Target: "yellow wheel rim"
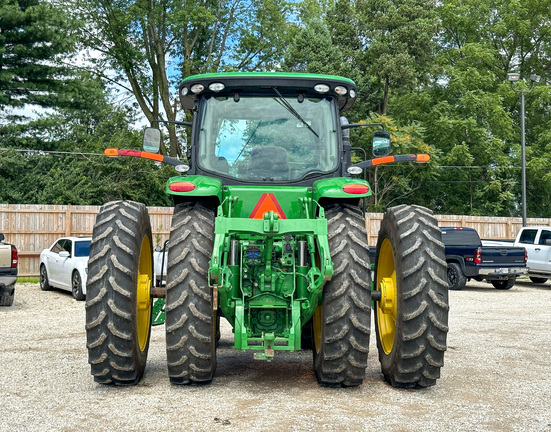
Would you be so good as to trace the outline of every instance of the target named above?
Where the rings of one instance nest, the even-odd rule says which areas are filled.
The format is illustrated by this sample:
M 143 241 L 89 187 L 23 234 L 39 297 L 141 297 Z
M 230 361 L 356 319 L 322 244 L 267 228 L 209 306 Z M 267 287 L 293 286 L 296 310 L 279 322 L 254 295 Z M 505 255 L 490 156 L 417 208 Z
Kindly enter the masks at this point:
M 391 353 L 394 343 L 396 326 L 397 308 L 397 295 L 396 272 L 392 246 L 389 240 L 385 237 L 379 251 L 376 276 L 376 289 L 381 291 L 381 299 L 377 304 L 377 320 L 379 336 L 382 348 L 387 355 Z
M 313 323 L 313 330 L 314 348 L 316 349 L 316 353 L 320 354 L 321 344 L 321 339 L 322 317 L 322 306 L 318 306 L 315 311 L 312 319 Z
M 138 338 L 140 350 L 144 351 L 146 347 L 149 335 L 151 320 L 151 309 L 152 303 L 150 293 L 152 278 L 152 267 L 151 246 L 149 237 L 145 236 L 141 244 L 138 271 L 137 294 L 137 300 L 136 304 L 137 310 L 137 320 Z

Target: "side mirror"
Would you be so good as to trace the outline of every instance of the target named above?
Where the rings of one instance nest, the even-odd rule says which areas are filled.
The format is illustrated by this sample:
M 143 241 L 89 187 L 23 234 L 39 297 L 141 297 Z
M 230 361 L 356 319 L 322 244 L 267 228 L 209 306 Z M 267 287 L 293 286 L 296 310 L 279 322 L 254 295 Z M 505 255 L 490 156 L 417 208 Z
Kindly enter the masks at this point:
M 160 130 L 156 128 L 149 127 L 145 129 L 143 136 L 143 151 L 153 153 L 158 153 L 160 148 L 161 138 L 161 134 Z
M 391 144 L 390 133 L 387 131 L 377 131 L 373 133 L 372 146 L 372 153 L 375 158 L 382 157 L 389 155 L 391 151 Z
M 4 234 L 0 233 L 0 242 L 3 242 L 5 238 Z
M 63 251 L 59 252 L 59 257 L 62 258 L 66 258 L 70 257 L 70 253 L 66 251 Z

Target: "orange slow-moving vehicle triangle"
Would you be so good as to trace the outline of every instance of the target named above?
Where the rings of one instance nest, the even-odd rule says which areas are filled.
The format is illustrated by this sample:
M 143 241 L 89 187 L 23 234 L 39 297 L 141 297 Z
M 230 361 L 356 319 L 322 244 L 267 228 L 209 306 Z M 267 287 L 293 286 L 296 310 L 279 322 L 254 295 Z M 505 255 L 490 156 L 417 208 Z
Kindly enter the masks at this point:
M 273 193 L 263 193 L 257 203 L 250 215 L 249 218 L 256 219 L 263 219 L 265 213 L 271 211 L 278 214 L 280 219 L 286 219 L 285 213 L 283 211 L 279 203 Z

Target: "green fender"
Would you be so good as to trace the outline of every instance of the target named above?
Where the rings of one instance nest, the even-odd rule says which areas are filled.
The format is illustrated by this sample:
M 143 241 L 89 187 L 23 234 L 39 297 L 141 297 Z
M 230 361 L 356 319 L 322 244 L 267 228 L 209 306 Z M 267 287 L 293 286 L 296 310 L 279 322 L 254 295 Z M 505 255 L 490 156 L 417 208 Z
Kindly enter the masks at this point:
M 222 182 L 218 179 L 211 177 L 196 175 L 189 175 L 187 176 L 178 176 L 170 178 L 167 182 L 165 192 L 170 195 L 183 196 L 190 196 L 205 197 L 214 196 L 218 197 L 220 203 L 222 200 Z M 176 183 L 183 183 L 193 183 L 194 187 L 193 190 L 185 191 L 177 191 L 170 189 Z
M 342 198 L 344 199 L 364 197 L 372 195 L 371 189 L 368 182 L 362 179 L 341 177 L 329 178 L 316 181 L 313 186 L 313 198 L 315 202 L 319 202 L 320 198 Z M 347 192 L 344 190 L 347 185 L 353 185 L 364 186 L 364 188 L 359 187 L 351 189 L 356 189 L 354 193 Z

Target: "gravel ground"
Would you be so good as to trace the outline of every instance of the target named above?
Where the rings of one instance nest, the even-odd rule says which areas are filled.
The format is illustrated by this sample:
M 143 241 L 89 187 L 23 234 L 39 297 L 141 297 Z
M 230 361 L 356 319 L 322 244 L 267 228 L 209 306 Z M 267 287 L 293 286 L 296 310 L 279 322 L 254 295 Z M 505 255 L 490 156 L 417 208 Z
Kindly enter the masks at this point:
M 94 383 L 87 361 L 84 324 L 85 317 L 84 302 L 76 302 L 69 293 L 59 291 L 41 292 L 37 284 L 17 284 L 13 307 L 0 307 L 0 431 L 242 431 L 368 431 L 377 428 L 386 431 L 551 431 L 551 283 L 537 285 L 519 281 L 510 291 L 500 291 L 485 283 L 470 282 L 463 291 L 450 293 L 450 333 L 442 376 L 435 387 L 419 391 L 395 389 L 384 383 L 380 371 L 375 342 L 372 335 L 370 356 L 364 384 L 355 389 L 331 389 L 318 386 L 312 368 L 311 352 L 277 353 L 273 363 L 254 361 L 250 352 L 235 351 L 232 347 L 231 327 L 223 320 L 216 377 L 211 385 L 187 387 L 171 386 L 167 376 L 163 326 L 153 328 L 147 368 L 141 383 L 132 388 L 103 386 Z

